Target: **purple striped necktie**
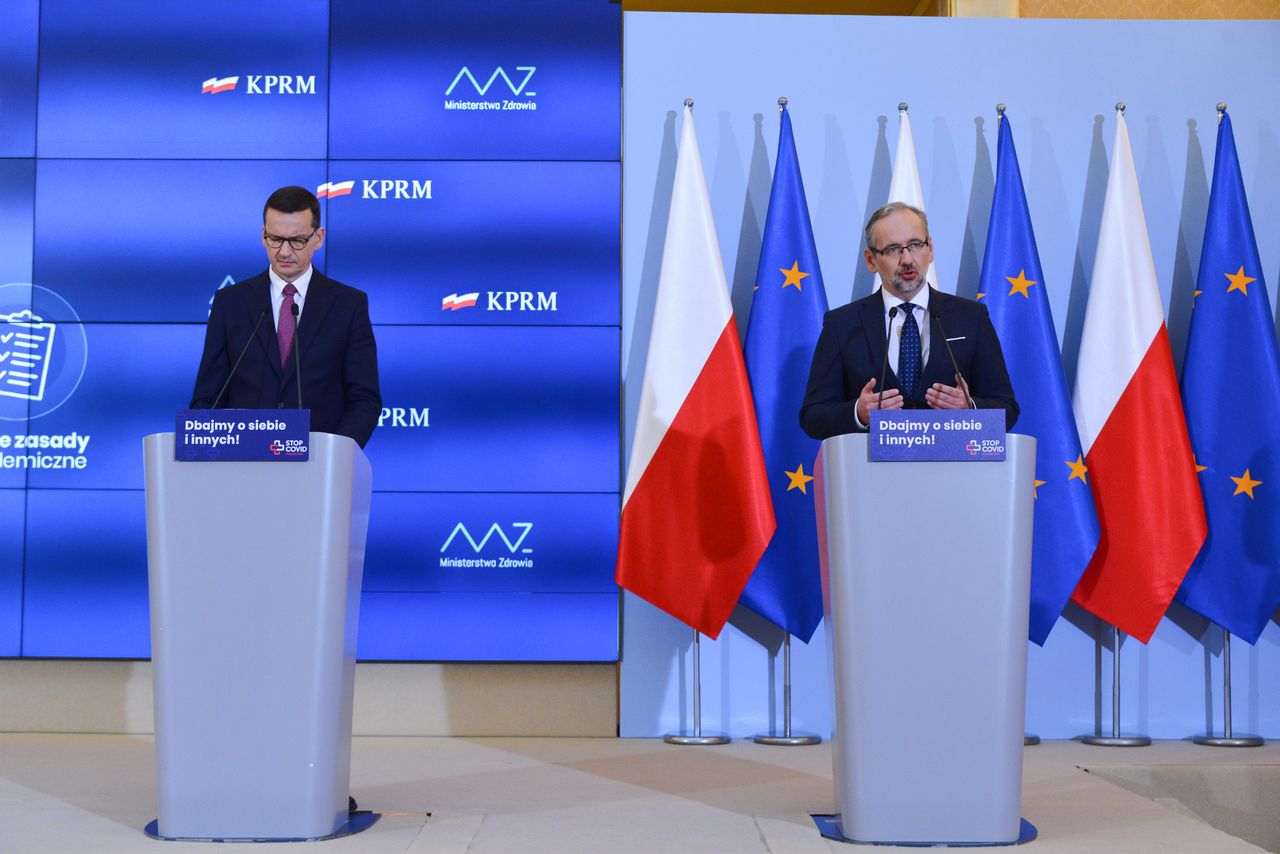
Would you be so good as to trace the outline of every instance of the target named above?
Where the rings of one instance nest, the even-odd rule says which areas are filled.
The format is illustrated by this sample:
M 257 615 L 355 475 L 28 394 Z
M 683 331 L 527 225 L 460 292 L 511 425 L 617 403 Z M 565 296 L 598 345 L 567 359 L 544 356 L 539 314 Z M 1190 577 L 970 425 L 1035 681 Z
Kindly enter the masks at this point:
M 287 283 L 283 289 L 284 299 L 280 308 L 277 326 L 277 335 L 280 358 L 282 367 L 287 367 L 288 361 L 296 332 L 296 322 L 293 314 L 294 296 L 297 292 L 297 288 L 291 283 Z

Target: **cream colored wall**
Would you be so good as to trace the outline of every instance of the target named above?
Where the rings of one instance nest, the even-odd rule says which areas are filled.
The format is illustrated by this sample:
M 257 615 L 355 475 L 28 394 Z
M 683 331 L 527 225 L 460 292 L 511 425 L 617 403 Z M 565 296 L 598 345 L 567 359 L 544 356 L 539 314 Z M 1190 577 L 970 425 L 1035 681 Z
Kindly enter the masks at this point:
M 391 664 L 361 663 L 357 667 L 353 730 L 356 735 L 472 736 L 616 736 L 618 706 L 616 664 Z M 0 660 L 0 732 L 63 732 L 148 734 L 154 731 L 150 662 Z

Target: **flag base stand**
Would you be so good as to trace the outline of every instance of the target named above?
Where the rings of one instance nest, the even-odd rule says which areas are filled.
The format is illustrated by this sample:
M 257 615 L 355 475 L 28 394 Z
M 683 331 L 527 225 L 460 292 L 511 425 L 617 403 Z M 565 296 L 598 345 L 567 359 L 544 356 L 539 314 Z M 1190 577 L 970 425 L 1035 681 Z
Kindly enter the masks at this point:
M 1221 736 L 1199 735 L 1192 738 L 1193 743 L 1198 745 L 1218 747 L 1259 747 L 1264 745 L 1265 741 L 1262 737 L 1254 735 Z
M 1142 747 L 1151 745 L 1152 741 L 1150 737 L 1145 735 L 1113 735 L 1109 736 L 1097 735 L 1085 735 L 1077 737 L 1084 744 L 1109 747 Z
M 1024 734 L 1024 746 L 1033 746 L 1041 744 L 1041 739 L 1038 735 L 1032 734 Z
M 1084 744 L 1108 747 L 1143 747 L 1151 745 L 1151 737 L 1138 734 L 1122 735 L 1120 730 L 1121 672 L 1120 664 L 1121 634 L 1118 627 L 1112 625 L 1112 653 L 1113 673 L 1112 696 L 1112 726 L 1110 735 L 1088 734 L 1076 737 Z
M 769 733 L 764 733 L 753 736 L 753 742 L 760 744 L 778 746 L 805 746 L 816 745 L 822 743 L 822 737 L 815 734 L 805 733 L 793 733 L 789 735 L 781 735 Z
M 683 729 L 664 735 L 664 742 L 668 744 L 688 746 L 707 746 L 728 744 L 731 740 L 727 735 L 713 732 L 703 732 L 701 724 L 700 642 L 700 633 L 695 629 L 693 633 L 692 652 L 693 687 L 693 711 L 694 727 L 692 731 Z
M 726 734 L 679 730 L 665 735 L 663 739 L 665 743 L 677 745 L 694 746 L 707 746 L 728 744 L 731 740 Z
M 1235 734 L 1233 730 L 1232 710 L 1231 655 L 1230 633 L 1224 628 L 1222 653 L 1223 661 L 1223 703 L 1224 727 L 1222 736 L 1215 736 L 1211 734 L 1196 735 L 1191 739 L 1194 744 L 1206 746 L 1236 748 L 1259 747 L 1265 745 L 1265 741 L 1261 736 L 1245 734 Z
M 821 736 L 813 733 L 793 731 L 791 725 L 791 637 L 789 632 L 785 638 L 784 649 L 784 673 L 783 696 L 784 716 L 782 733 L 762 733 L 754 736 L 753 741 L 758 744 L 777 746 L 808 746 L 820 744 L 822 740 Z

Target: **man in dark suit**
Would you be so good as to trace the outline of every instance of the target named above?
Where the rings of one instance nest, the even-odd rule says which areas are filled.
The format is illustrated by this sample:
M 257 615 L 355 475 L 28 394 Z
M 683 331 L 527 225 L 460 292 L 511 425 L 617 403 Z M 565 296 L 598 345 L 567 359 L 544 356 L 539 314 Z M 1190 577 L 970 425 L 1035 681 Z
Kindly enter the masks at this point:
M 381 414 L 376 348 L 365 293 L 323 276 L 311 266 L 312 255 L 323 246 L 325 231 L 320 222 L 320 207 L 316 196 L 303 187 L 291 186 L 274 191 L 265 204 L 262 240 L 269 259 L 269 270 L 217 292 L 211 308 L 203 351 L 190 408 L 308 408 L 311 413 L 311 430 L 348 436 L 364 447 Z
M 801 427 L 815 439 L 868 430 L 871 409 L 932 408 L 937 409 L 1002 408 L 1006 411 L 1006 429 L 1012 429 L 1019 413 L 998 338 L 983 304 L 939 292 L 926 284 L 925 277 L 932 260 L 932 247 L 925 212 L 904 203 L 892 202 L 876 211 L 866 225 L 864 257 L 869 270 L 879 274 L 883 285 L 875 294 L 827 312 L 816 347 L 800 416 Z M 888 356 L 883 396 L 876 386 Z M 959 375 L 953 367 L 946 344 L 953 350 Z

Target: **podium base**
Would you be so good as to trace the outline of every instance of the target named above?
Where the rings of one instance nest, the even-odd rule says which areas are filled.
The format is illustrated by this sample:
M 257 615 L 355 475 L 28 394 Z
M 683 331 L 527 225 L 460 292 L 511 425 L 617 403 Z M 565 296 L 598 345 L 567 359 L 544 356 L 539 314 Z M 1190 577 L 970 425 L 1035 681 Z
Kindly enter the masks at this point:
M 168 841 L 217 842 L 250 842 L 255 843 L 325 841 L 350 836 L 363 831 L 374 825 L 382 817 L 380 813 L 369 811 L 360 811 L 349 815 L 349 820 L 333 833 L 324 836 L 288 838 L 284 837 L 185 837 L 160 835 L 158 829 L 158 819 L 150 822 L 144 827 L 144 833 L 149 837 L 157 840 Z
M 1112 747 L 1135 747 L 1150 746 L 1151 738 L 1145 735 L 1112 736 L 1092 735 L 1085 735 L 1077 737 L 1083 744 Z
M 707 746 L 729 744 L 731 739 L 726 735 L 718 733 L 703 733 L 695 734 L 689 731 L 682 730 L 675 732 L 664 735 L 664 742 L 670 744 L 692 746 Z
M 1195 744 L 1200 745 L 1218 747 L 1257 747 L 1265 745 L 1265 741 L 1262 737 L 1254 735 L 1240 735 L 1231 737 L 1204 735 L 1197 735 L 1191 739 Z
M 764 733 L 753 736 L 753 742 L 760 744 L 778 746 L 805 746 L 816 745 L 822 743 L 822 737 L 813 733 L 794 732 L 790 735 L 782 735 L 770 733 Z
M 1017 839 L 1008 841 L 986 842 L 917 842 L 893 840 L 857 840 L 844 836 L 841 819 L 838 815 L 815 814 L 811 816 L 824 838 L 851 844 L 888 845 L 908 847 L 954 847 L 961 848 L 1000 847 L 1026 844 L 1037 838 L 1038 834 L 1036 827 L 1024 818 L 1020 818 L 1020 831 Z

